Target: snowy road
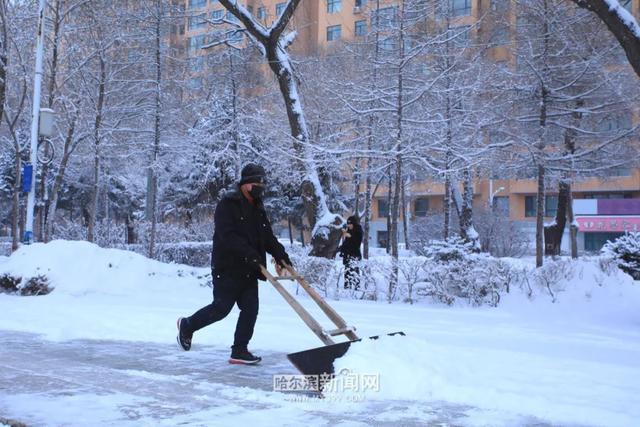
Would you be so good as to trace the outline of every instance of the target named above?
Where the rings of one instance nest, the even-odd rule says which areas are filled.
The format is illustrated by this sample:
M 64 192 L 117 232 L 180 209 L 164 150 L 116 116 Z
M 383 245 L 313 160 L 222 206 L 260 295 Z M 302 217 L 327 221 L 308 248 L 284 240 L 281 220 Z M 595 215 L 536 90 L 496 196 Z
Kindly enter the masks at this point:
M 436 402 L 432 404 L 392 401 L 358 402 L 330 402 L 314 399 L 296 401 L 295 395 L 272 392 L 273 374 L 295 373 L 282 353 L 262 353 L 263 365 L 250 367 L 230 365 L 226 362 L 228 355 L 227 349 L 199 346 L 187 353 L 178 351 L 172 344 L 135 343 L 120 341 L 79 340 L 60 342 L 45 341 L 33 334 L 0 331 L 0 416 L 33 425 L 74 426 L 99 425 L 197 425 L 216 426 L 216 420 L 235 420 L 238 425 L 273 426 L 355 426 L 492 425 L 496 420 L 496 413 L 485 414 L 475 409 Z M 546 426 L 530 418 L 518 419 L 504 419 L 505 425 Z M 492 424 L 485 424 L 482 419 L 490 419 Z

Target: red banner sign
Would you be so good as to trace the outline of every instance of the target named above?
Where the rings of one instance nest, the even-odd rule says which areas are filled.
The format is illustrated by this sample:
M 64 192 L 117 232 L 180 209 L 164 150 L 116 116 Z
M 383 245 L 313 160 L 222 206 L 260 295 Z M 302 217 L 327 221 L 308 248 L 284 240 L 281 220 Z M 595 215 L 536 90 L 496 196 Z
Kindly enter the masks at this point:
M 640 216 L 621 216 L 617 217 L 609 216 L 588 216 L 584 217 L 576 217 L 579 229 L 582 232 L 611 232 L 640 231 Z

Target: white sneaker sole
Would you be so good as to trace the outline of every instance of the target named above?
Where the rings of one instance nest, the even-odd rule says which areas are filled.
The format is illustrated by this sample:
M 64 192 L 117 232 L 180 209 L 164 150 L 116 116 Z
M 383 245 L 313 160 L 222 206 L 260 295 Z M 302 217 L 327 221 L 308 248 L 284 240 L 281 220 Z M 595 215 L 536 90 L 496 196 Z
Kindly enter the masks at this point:
M 247 365 L 254 365 L 259 363 L 260 361 L 261 363 L 261 359 L 258 359 L 254 361 L 246 361 L 246 360 L 230 358 L 229 361 L 230 364 Z

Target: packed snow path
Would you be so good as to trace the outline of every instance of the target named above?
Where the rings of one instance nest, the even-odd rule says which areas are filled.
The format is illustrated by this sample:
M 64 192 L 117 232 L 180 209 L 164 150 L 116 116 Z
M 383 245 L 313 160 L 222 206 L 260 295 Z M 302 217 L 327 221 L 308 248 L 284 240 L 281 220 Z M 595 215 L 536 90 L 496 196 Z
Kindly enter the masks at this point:
M 473 408 L 440 403 L 429 404 L 413 402 L 389 401 L 358 402 L 347 411 L 337 410 L 332 403 L 312 398 L 302 403 L 304 396 L 272 392 L 273 374 L 295 373 L 282 353 L 262 353 L 264 360 L 260 366 L 234 366 L 227 363 L 228 353 L 226 349 L 198 345 L 190 352 L 181 352 L 173 345 L 119 341 L 77 340 L 52 343 L 32 334 L 0 331 L 0 402 L 0 416 L 33 425 L 77 426 L 96 425 L 140 426 L 145 425 L 196 425 L 207 426 L 218 425 L 341 426 L 390 426 L 461 425 L 476 424 L 470 416 Z M 518 424 L 541 426 L 547 425 L 530 418 L 521 418 Z

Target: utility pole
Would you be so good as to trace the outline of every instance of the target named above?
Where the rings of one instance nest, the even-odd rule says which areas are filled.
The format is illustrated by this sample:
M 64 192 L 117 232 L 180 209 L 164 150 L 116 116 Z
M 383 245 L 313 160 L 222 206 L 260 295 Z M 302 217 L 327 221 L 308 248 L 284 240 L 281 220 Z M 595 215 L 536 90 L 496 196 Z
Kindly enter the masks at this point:
M 31 187 L 28 194 L 24 241 L 25 245 L 33 243 L 33 231 L 35 200 L 37 165 L 37 155 L 39 132 L 40 106 L 42 80 L 43 78 L 43 73 L 45 6 L 46 0 L 39 0 L 39 8 L 37 32 L 36 61 L 35 67 L 34 88 L 32 115 L 30 154 L 30 162 L 32 166 L 31 175 Z

